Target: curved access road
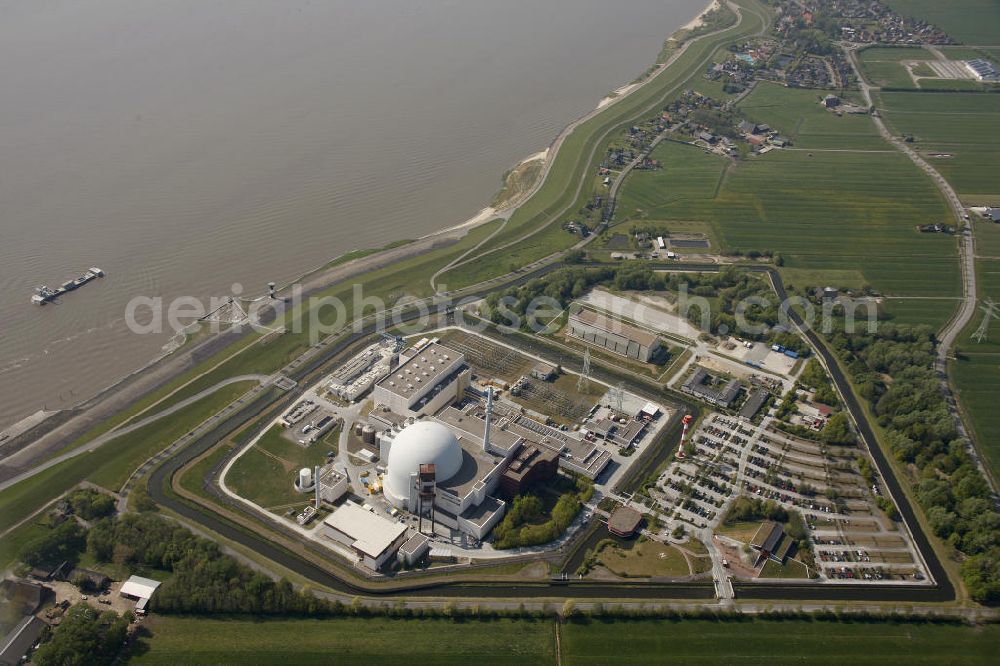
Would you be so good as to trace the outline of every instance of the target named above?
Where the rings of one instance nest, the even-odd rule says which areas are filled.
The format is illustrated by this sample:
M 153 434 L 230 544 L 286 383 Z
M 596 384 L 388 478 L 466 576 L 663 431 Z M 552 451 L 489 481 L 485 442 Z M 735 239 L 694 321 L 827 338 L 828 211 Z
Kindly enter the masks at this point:
M 953 213 L 959 233 L 959 258 L 963 291 L 960 306 L 937 335 L 938 342 L 935 366 L 939 376 L 942 391 L 945 396 L 959 435 L 969 443 L 967 450 L 981 472 L 996 493 L 998 489 L 996 479 L 988 465 L 984 464 L 982 457 L 957 408 L 957 400 L 948 377 L 948 361 L 955 341 L 975 315 L 977 299 L 977 285 L 975 265 L 975 242 L 973 226 L 965 220 L 965 210 L 957 194 L 945 178 L 929 163 L 904 141 L 890 132 L 874 105 L 871 93 L 872 87 L 866 80 L 857 61 L 857 45 L 847 45 L 845 49 L 867 104 L 872 111 L 871 117 L 882 137 L 890 144 L 909 158 L 914 164 L 928 175 L 941 192 Z
M 20 474 L 0 483 L 0 492 L 22 481 L 33 477 L 52 467 L 83 454 L 92 452 L 118 438 L 140 429 L 154 422 L 178 412 L 225 387 L 233 384 L 250 381 L 256 381 L 263 385 L 272 378 L 268 375 L 250 374 L 229 378 L 218 383 L 161 411 L 100 436 L 84 445 L 55 457 Z

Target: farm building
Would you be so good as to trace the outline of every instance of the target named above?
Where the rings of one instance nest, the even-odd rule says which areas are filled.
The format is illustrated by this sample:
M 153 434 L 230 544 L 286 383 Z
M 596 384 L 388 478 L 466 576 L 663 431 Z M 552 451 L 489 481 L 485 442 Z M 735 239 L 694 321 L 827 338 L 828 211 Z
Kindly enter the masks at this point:
M 974 59 L 965 61 L 965 66 L 977 80 L 984 81 L 1000 81 L 1000 71 L 991 63 L 984 59 Z
M 127 598 L 137 600 L 136 612 L 144 615 L 148 602 L 160 585 L 159 581 L 154 580 L 147 578 L 133 575 L 123 584 L 119 592 L 120 596 Z
M 660 348 L 659 338 L 655 335 L 632 326 L 588 310 L 581 310 L 569 317 L 570 334 L 586 341 L 600 346 L 615 353 L 644 362 L 649 362 L 653 356 Z

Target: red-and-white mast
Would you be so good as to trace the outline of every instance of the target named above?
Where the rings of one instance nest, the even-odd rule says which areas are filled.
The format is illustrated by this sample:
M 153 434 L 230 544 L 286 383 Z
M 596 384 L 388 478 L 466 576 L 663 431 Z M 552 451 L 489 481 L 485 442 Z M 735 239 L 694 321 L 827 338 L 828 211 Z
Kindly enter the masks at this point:
M 683 429 L 676 458 L 680 459 L 685 458 L 684 449 L 687 439 L 689 425 L 693 419 L 690 414 L 686 414 L 682 420 Z

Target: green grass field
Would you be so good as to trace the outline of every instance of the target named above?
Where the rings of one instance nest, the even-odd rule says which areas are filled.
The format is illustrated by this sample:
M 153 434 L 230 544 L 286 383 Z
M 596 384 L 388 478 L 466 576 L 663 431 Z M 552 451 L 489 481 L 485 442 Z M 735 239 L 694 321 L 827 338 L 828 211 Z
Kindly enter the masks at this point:
M 919 299 L 907 298 L 905 299 L 887 299 L 883 305 L 883 309 L 891 315 L 894 323 L 914 325 L 927 325 L 938 331 L 946 323 L 960 302 L 958 299 L 946 301 L 935 299 Z
M 987 339 L 977 343 L 972 338 L 972 334 L 979 328 L 984 316 L 983 311 L 978 311 L 958 340 L 959 358 L 949 367 L 960 401 L 969 416 L 977 444 L 985 455 L 995 475 L 1000 477 L 1000 412 L 996 408 L 996 399 L 1000 392 L 1000 321 L 993 320 L 987 330 Z M 1000 304 L 1000 259 L 977 259 L 977 283 L 980 299 L 990 298 Z M 984 253 L 979 243 L 980 238 L 988 238 L 991 243 L 996 241 L 996 237 L 990 234 L 982 234 L 981 223 L 977 227 L 977 252 L 981 257 Z M 994 233 L 1000 232 L 991 228 Z
M 799 561 L 794 559 L 788 559 L 782 564 L 778 564 L 771 560 L 766 561 L 761 572 L 761 578 L 788 579 L 808 579 L 808 571 L 805 565 Z
M 808 149 L 840 149 L 892 150 L 880 137 L 875 126 L 867 116 L 846 114 L 841 117 L 821 107 L 818 101 L 826 94 L 821 91 L 788 88 L 769 82 L 760 82 L 751 94 L 741 101 L 740 108 L 752 121 L 768 124 L 787 138 L 792 140 L 794 147 Z
M 836 281 L 847 273 L 856 284 L 858 276 L 885 294 L 917 296 L 951 296 L 959 294 L 956 242 L 953 237 L 918 233 L 916 224 L 947 219 L 948 212 L 935 186 L 904 156 L 895 152 L 777 151 L 730 166 L 716 197 L 686 196 L 674 193 L 668 182 L 673 171 L 684 172 L 685 188 L 694 184 L 701 195 L 707 193 L 726 161 L 722 158 L 704 155 L 698 149 L 682 146 L 662 155 L 669 160 L 662 171 L 634 173 L 622 189 L 622 221 L 633 215 L 655 220 L 684 220 L 710 222 L 716 230 L 714 234 L 727 249 L 780 251 L 788 268 L 805 270 L 817 284 Z M 928 307 L 949 310 L 954 304 L 946 301 L 928 302 Z
M 137 664 L 193 665 L 198 664 L 357 664 L 380 664 L 459 665 L 477 662 L 518 666 L 555 663 L 554 624 L 550 621 L 455 621 L 441 619 L 395 620 L 381 618 L 317 620 L 220 620 L 196 617 L 158 617 L 150 619 L 144 626 L 153 634 L 143 641 L 149 650 L 130 660 Z
M 984 453 L 995 475 L 1000 475 L 1000 411 L 996 407 L 997 396 L 1000 395 L 1000 353 L 980 353 L 968 352 L 951 365 L 952 376 L 958 390 L 958 397 L 970 415 L 977 442 Z M 1000 337 L 1000 330 L 993 334 Z
M 934 55 L 920 47 L 905 47 L 901 48 L 879 47 L 872 47 L 859 51 L 858 56 L 864 76 L 874 85 L 881 87 L 906 88 L 916 88 L 913 80 L 901 62 L 905 60 L 932 60 Z
M 899 14 L 929 22 L 942 29 L 955 39 L 965 44 L 980 45 L 997 45 L 1000 40 L 996 29 L 1000 21 L 1000 5 L 993 0 L 949 0 L 945 3 L 938 0 L 886 0 L 886 4 Z
M 280 663 L 298 664 L 364 663 L 365 658 L 379 664 L 464 664 L 481 659 L 490 664 L 555 664 L 555 627 L 552 621 L 407 619 L 256 620 L 153 616 L 143 625 L 148 632 L 131 664 L 211 664 Z M 1000 632 L 1000 625 L 969 626 L 895 623 L 841 623 L 803 620 L 730 622 L 702 620 L 582 621 L 572 621 L 560 627 L 561 662 L 568 666 L 576 664 L 742 663 L 877 664 L 905 662 L 916 664 L 991 664 Z
M 938 48 L 947 58 L 955 60 L 966 60 L 980 58 L 984 58 L 996 62 L 1000 54 L 1000 49 L 992 50 L 986 48 L 962 46 L 942 46 Z
M 907 134 L 915 137 L 914 147 L 926 155 L 933 153 L 945 154 L 951 157 L 927 157 L 960 194 L 1000 194 L 1000 180 L 996 166 L 996 156 L 1000 150 L 1000 134 L 995 130 L 1000 124 L 1000 95 L 965 93 L 922 93 L 884 92 L 876 94 L 876 103 L 891 130 L 900 135 Z
M 627 577 L 680 577 L 689 575 L 691 571 L 683 554 L 675 547 L 653 541 L 645 541 L 638 543 L 632 543 L 630 548 L 626 546 L 618 547 L 606 547 L 601 553 L 600 562 L 616 575 Z
M 294 490 L 293 483 L 300 468 L 324 464 L 329 446 L 321 441 L 304 447 L 281 436 L 284 430 L 281 426 L 272 426 L 255 445 L 235 462 L 226 477 L 226 484 L 240 495 L 266 508 L 273 509 L 280 513 L 284 512 L 279 508 L 308 503 L 311 497 L 308 493 L 304 495 Z
M 570 623 L 561 628 L 562 663 L 568 666 L 580 664 L 708 664 L 729 663 L 770 665 L 791 663 L 844 665 L 904 663 L 911 664 L 994 664 L 996 646 L 1000 638 L 1000 626 L 972 627 L 941 625 L 834 623 L 796 620 L 780 622 L 752 621 L 738 623 L 686 620 L 678 622 L 645 620 L 632 622 L 608 622 Z
M 634 172 L 621 191 L 618 219 L 623 220 L 659 219 L 657 211 L 665 205 L 678 205 L 716 198 L 722 183 L 727 164 L 726 160 L 694 146 L 670 141 L 666 141 L 657 146 L 651 154 L 651 158 L 661 161 L 663 169 L 645 172 Z

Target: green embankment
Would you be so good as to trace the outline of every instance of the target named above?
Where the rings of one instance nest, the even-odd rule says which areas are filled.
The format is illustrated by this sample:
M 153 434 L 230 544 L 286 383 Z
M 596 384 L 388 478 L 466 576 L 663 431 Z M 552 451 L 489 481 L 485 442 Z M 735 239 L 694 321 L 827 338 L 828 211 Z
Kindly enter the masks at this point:
M 29 479 L 0 492 L 0 531 L 11 527 L 82 480 L 89 480 L 117 488 L 124 479 L 153 452 L 162 448 L 246 391 L 248 387 L 236 383 L 166 418 L 96 450 L 55 466 Z M 304 324 L 300 333 L 290 332 L 273 338 L 227 360 L 236 348 L 250 343 L 242 341 L 206 360 L 198 369 L 181 377 L 132 408 L 115 417 L 113 421 L 118 424 L 166 395 L 208 368 L 221 364 L 178 394 L 185 397 L 227 378 L 252 373 L 268 374 L 275 371 L 304 351 L 310 344 L 310 316 L 302 315 Z M 459 242 L 447 247 L 397 263 L 392 266 L 365 274 L 350 284 L 335 286 L 320 295 L 342 297 L 350 318 L 353 305 L 352 294 L 353 284 L 363 285 L 366 297 L 376 296 L 394 302 L 404 295 L 425 296 L 430 293 L 429 277 L 435 270 L 477 243 L 496 228 L 494 223 L 475 228 Z M 326 308 L 315 317 L 318 324 L 331 327 L 338 317 L 333 308 Z M 94 438 L 94 432 L 107 431 L 106 426 L 85 435 L 86 442 Z
M 132 472 L 146 460 L 251 388 L 254 382 L 240 382 L 223 388 L 178 412 L 113 441 L 101 447 L 61 463 L 0 493 L 0 530 L 6 529 L 19 522 L 46 503 L 54 499 L 79 482 L 87 480 L 112 490 L 118 490 Z

